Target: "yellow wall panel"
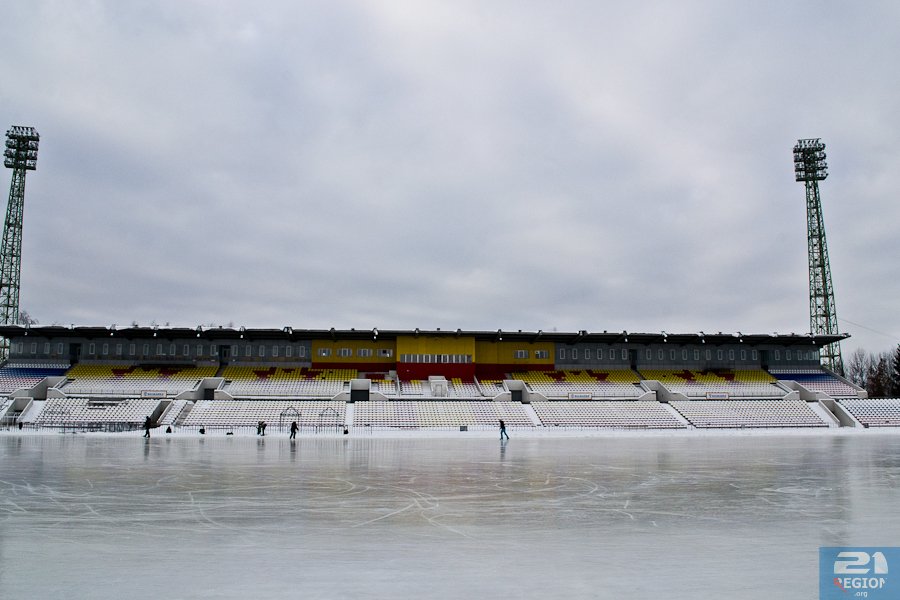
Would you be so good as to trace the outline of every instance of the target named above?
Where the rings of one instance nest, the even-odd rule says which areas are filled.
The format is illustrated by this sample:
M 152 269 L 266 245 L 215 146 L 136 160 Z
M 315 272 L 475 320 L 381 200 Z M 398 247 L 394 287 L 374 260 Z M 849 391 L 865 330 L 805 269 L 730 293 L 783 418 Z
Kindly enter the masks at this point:
M 462 336 L 458 337 L 400 336 L 397 340 L 397 356 L 405 354 L 434 355 L 446 354 L 469 355 L 474 357 L 475 351 L 475 343 L 474 338 Z
M 533 343 L 518 341 L 505 342 L 501 341 L 485 341 L 476 343 L 476 354 L 475 359 L 478 364 L 489 364 L 512 365 L 516 364 L 527 365 L 554 365 L 554 344 L 550 342 L 539 342 Z M 515 358 L 518 350 L 526 350 L 529 358 Z M 543 351 L 547 354 L 544 359 L 535 358 L 535 351 Z

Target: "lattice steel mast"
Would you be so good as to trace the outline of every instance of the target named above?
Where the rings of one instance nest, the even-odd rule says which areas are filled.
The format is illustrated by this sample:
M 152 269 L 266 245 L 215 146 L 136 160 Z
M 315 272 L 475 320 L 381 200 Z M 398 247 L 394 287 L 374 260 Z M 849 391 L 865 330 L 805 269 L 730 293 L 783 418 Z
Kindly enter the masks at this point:
M 4 165 L 13 170 L 2 242 L 0 249 L 0 324 L 9 325 L 18 323 L 19 315 L 19 298 L 25 182 L 25 178 L 27 170 L 35 170 L 39 143 L 39 135 L 33 127 L 12 126 L 7 132 L 6 149 L 4 153 Z M 0 339 L 0 359 L 5 359 L 9 353 L 9 340 Z
M 826 160 L 825 145 L 818 139 L 800 139 L 793 148 L 796 182 L 805 182 L 808 228 L 809 292 L 810 298 L 810 330 L 812 334 L 838 335 L 839 331 L 824 224 L 822 205 L 819 193 L 818 181 L 824 180 L 828 176 Z M 844 374 L 840 343 L 836 342 L 823 346 L 821 360 L 823 365 L 839 375 Z

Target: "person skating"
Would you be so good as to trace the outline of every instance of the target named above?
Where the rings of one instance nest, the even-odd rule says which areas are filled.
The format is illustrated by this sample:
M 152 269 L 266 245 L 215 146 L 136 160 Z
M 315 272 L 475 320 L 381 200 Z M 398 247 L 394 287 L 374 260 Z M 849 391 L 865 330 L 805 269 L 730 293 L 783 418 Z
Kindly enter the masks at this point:
M 499 420 L 500 434 L 500 440 L 502 441 L 504 437 L 504 435 L 508 441 L 509 437 L 509 436 L 506 430 L 506 426 L 504 421 L 501 419 Z
M 290 427 L 290 435 L 289 439 L 293 440 L 296 439 L 296 435 L 299 428 L 297 422 L 293 421 Z

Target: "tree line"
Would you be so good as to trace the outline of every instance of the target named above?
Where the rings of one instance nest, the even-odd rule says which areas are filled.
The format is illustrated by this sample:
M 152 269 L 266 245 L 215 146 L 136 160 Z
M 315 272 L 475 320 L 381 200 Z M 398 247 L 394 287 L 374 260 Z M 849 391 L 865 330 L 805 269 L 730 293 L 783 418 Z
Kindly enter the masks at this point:
M 859 348 L 851 354 L 848 360 L 846 370 L 848 379 L 853 383 L 865 389 L 870 398 L 900 397 L 900 343 L 893 352 L 887 351 L 879 353 L 868 353 L 863 349 Z

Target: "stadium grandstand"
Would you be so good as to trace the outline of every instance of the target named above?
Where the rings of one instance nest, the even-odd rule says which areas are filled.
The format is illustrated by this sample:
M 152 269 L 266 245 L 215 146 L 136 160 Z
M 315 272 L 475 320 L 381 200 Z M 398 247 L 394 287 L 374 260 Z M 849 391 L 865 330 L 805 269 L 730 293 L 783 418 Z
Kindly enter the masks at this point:
M 0 368 L 0 419 L 7 427 L 121 431 L 141 428 L 149 416 L 154 426 L 215 431 L 254 428 L 261 420 L 282 429 L 296 420 L 302 431 L 351 433 L 397 430 L 477 431 L 495 428 L 502 418 L 510 429 L 542 431 L 589 429 L 662 430 L 760 428 L 900 427 L 900 399 L 867 399 L 865 391 L 820 365 L 821 348 L 847 336 L 713 334 L 466 331 L 420 331 L 257 329 L 106 328 L 1 326 L 0 334 L 10 341 L 10 357 Z

